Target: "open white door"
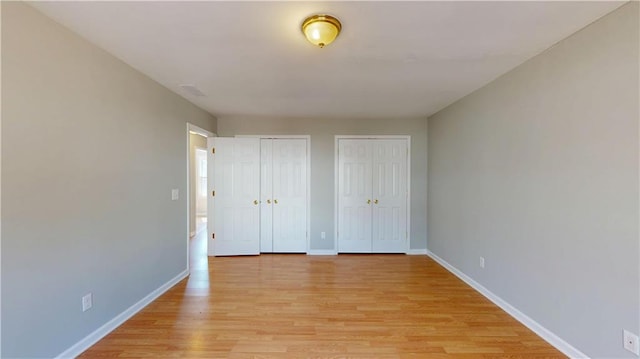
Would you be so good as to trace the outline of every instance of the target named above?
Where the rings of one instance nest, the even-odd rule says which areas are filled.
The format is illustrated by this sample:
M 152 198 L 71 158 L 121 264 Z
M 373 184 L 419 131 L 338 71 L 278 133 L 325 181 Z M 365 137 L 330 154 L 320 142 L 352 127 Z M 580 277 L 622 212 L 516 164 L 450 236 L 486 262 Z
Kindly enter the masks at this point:
M 260 210 L 259 206 L 260 184 L 260 140 L 256 138 L 228 138 L 217 137 L 208 139 L 209 167 L 209 190 L 213 197 L 212 205 L 214 209 L 209 211 L 209 255 L 221 256 L 230 255 L 256 255 L 260 253 Z

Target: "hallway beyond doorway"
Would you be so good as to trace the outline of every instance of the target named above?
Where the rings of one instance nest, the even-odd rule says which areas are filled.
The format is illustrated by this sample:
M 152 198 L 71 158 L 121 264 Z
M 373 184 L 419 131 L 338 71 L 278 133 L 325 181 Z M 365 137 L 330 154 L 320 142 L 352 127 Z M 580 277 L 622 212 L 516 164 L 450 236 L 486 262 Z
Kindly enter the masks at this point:
M 196 234 L 190 239 L 189 248 L 190 253 L 189 257 L 190 263 L 189 262 L 190 275 L 188 279 L 187 286 L 189 288 L 209 288 L 209 275 L 207 249 L 207 217 L 196 217 Z

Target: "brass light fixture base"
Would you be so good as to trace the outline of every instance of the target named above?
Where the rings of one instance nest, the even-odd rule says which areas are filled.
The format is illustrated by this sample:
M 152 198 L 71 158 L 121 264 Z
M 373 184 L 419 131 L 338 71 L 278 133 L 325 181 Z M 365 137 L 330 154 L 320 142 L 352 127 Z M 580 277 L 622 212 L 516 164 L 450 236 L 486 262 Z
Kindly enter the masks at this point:
M 331 15 L 321 14 L 317 14 L 309 17 L 304 20 L 301 27 L 303 33 L 309 42 L 322 48 L 336 39 L 341 30 L 341 24 L 339 20 Z

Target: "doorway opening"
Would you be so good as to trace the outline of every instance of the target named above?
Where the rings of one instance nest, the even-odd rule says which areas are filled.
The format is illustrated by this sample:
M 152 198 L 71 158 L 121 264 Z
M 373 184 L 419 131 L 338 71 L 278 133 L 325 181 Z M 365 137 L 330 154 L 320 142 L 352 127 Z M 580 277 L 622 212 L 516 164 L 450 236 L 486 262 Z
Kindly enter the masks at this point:
M 187 124 L 188 161 L 187 182 L 188 193 L 187 200 L 188 223 L 187 262 L 190 275 L 188 287 L 196 288 L 208 287 L 207 224 L 208 201 L 207 190 L 208 173 L 207 143 L 207 137 L 214 137 L 214 134 L 191 124 Z
M 195 183 L 194 185 L 195 189 L 195 206 L 196 228 L 195 227 L 196 234 L 206 229 L 207 215 L 207 157 L 206 148 L 195 148 Z

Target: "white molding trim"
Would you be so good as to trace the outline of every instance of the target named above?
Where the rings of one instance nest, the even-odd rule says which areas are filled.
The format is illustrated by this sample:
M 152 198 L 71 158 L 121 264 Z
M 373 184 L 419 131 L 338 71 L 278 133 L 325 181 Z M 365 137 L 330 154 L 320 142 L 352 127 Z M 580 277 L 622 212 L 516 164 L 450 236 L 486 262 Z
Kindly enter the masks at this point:
M 339 166 L 339 140 L 338 136 L 334 136 L 334 220 L 333 224 L 334 240 L 334 249 L 337 254 L 339 252 L 338 241 L 338 226 L 339 220 L 338 216 L 339 204 L 338 202 L 339 198 L 339 191 L 338 187 L 339 183 L 339 172 L 338 174 Z
M 549 330 L 483 286 L 479 283 L 456 268 L 443 259 L 439 257 L 431 251 L 427 251 L 428 256 L 441 265 L 450 272 L 459 278 L 478 292 L 491 301 L 521 323 L 564 354 L 571 358 L 575 358 L 588 359 L 589 357 Z
M 1 228 L 1 219 L 0 222 L 0 258 L 2 258 L 1 253 L 2 244 L 1 233 L 2 233 Z M 0 114 L 0 148 L 2 148 L 1 143 L 2 116 Z M 0 280 L 0 308 L 2 308 L 1 302 L 2 294 L 2 286 Z M 2 92 L 0 88 L 0 109 L 1 107 L 2 98 L 1 93 Z M 1 179 L 0 182 L 0 204 L 2 203 L 1 198 Z M 1 10 L 2 6 L 0 6 L 0 26 L 2 17 L 1 15 L 2 11 Z M 0 158 L 0 179 L 2 178 L 1 173 L 1 155 Z M 2 348 L 2 342 L 0 339 L 0 356 L 2 352 L 1 346 Z M 2 75 L 1 72 L 2 72 L 0 69 L 0 84 L 1 82 Z M 1 213 L 1 204 L 0 207 L 0 219 L 2 218 Z M 1 324 L 0 327 L 0 338 L 2 338 L 1 331 Z M 1 30 L 0 31 L 0 39 L 1 37 Z M 1 52 L 1 45 L 0 47 L 0 54 Z M 0 28 L 1 29 L 1 25 Z
M 407 230 L 406 243 L 407 252 L 410 252 L 411 240 L 411 186 L 411 155 L 412 151 L 411 146 L 411 136 L 405 136 L 407 143 L 407 159 L 406 157 L 407 165 L 406 169 L 407 173 L 407 195 L 406 199 L 407 213 L 406 232 Z
M 409 138 L 412 136 L 410 135 L 335 135 L 336 138 L 347 139 L 404 139 Z
M 310 141 L 311 135 L 236 135 L 232 137 L 243 138 L 251 138 L 270 139 L 306 139 Z
M 114 330 L 175 285 L 188 276 L 189 272 L 185 270 L 172 279 L 167 282 L 112 319 L 60 354 L 55 358 L 59 359 L 74 358 L 78 356 L 89 348 L 94 344 Z
M 334 250 L 310 250 L 307 253 L 307 255 L 330 256 L 333 256 L 339 254 Z
M 427 255 L 428 253 L 427 249 L 410 249 L 405 253 L 408 255 Z
M 187 130 L 195 133 L 200 135 L 204 137 L 212 137 L 216 136 L 216 134 L 210 131 L 204 129 L 196 125 L 187 122 Z

